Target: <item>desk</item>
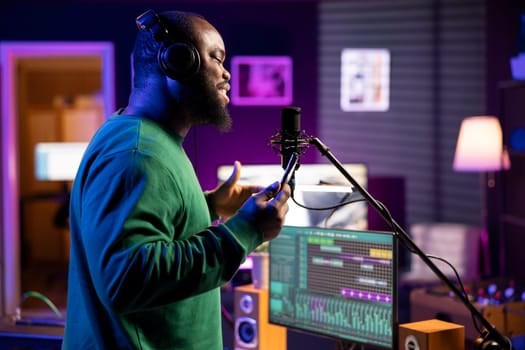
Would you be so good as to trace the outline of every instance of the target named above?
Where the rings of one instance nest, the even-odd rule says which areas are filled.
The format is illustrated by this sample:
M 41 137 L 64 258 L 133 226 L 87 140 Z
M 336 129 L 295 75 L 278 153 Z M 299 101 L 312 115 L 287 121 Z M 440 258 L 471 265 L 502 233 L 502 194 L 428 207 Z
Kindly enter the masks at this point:
M 412 322 L 436 318 L 465 326 L 465 339 L 472 341 L 479 337 L 479 333 L 474 326 L 472 317 L 467 307 L 460 301 L 446 294 L 429 293 L 427 289 L 416 289 L 411 292 L 410 297 L 411 313 L 410 318 Z M 515 302 L 498 305 L 484 305 L 474 302 L 474 307 L 479 310 L 487 321 L 494 325 L 501 334 L 510 338 L 525 335 L 525 302 Z
M 64 327 L 60 326 L 44 326 L 16 325 L 11 319 L 5 318 L 0 321 L 0 348 L 3 350 L 17 349 L 32 350 L 60 350 L 64 333 Z

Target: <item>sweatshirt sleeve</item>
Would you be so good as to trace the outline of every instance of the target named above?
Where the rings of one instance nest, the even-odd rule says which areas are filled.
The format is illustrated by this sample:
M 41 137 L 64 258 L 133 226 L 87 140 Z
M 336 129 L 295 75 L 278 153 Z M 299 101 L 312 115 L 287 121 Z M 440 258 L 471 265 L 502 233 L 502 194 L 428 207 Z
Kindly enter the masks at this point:
M 214 210 L 214 209 L 210 202 L 209 191 L 204 191 L 203 193 L 207 203 L 208 209 L 211 219 L 212 222 L 219 220 L 219 217 Z

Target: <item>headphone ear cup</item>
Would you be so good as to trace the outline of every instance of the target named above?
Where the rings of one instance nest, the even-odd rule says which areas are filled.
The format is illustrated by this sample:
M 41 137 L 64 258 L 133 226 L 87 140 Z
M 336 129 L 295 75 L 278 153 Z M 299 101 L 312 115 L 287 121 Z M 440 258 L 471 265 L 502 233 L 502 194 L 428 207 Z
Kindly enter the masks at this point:
M 160 66 L 166 75 L 172 79 L 182 81 L 189 79 L 199 71 L 200 65 L 200 56 L 195 46 L 185 43 L 178 42 L 167 45 L 163 45 L 158 52 L 158 61 Z

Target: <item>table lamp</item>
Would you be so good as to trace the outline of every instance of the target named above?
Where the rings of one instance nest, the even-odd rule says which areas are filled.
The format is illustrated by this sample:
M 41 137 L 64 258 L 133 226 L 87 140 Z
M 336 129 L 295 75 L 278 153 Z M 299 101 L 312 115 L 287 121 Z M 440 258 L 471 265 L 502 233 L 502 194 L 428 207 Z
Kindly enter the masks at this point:
M 494 116 L 472 116 L 466 118 L 462 121 L 456 146 L 453 167 L 454 170 L 460 172 L 476 172 L 482 174 L 481 180 L 486 174 L 487 178 L 486 187 L 493 188 L 495 184 L 494 172 L 497 171 L 510 168 L 510 159 L 507 151 L 503 144 L 502 129 L 498 118 Z M 490 273 L 490 267 L 489 238 L 487 230 L 487 219 L 485 190 L 487 190 L 482 181 L 482 190 L 483 214 L 482 212 L 483 225 L 481 235 L 481 252 L 483 255 L 483 269 L 485 273 Z

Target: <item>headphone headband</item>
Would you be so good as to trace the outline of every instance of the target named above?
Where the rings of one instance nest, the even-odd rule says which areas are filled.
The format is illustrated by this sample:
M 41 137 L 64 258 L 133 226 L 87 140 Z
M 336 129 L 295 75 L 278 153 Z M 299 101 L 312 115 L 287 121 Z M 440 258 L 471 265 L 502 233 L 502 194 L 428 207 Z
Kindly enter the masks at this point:
M 148 10 L 136 18 L 135 22 L 139 30 L 148 31 L 153 35 L 155 41 L 161 43 L 161 47 L 157 54 L 157 58 L 159 65 L 164 73 L 173 80 L 184 81 L 189 79 L 199 71 L 200 65 L 200 56 L 195 46 L 190 43 L 177 41 L 172 37 L 161 16 L 153 10 Z

